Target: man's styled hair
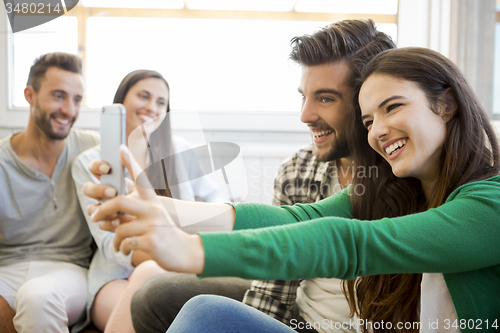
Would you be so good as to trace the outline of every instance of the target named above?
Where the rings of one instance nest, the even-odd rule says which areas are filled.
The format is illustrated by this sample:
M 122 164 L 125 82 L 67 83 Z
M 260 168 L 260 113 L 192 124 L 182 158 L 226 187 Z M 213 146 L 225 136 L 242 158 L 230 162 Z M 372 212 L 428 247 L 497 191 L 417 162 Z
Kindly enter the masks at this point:
M 73 54 L 63 53 L 58 52 L 56 53 L 49 53 L 41 56 L 36 59 L 30 69 L 27 84 L 33 88 L 35 92 L 38 92 L 40 88 L 40 81 L 44 78 L 45 74 L 49 68 L 54 67 L 82 75 L 82 62 L 80 58 Z
M 325 27 L 311 35 L 307 35 L 294 37 L 291 41 L 292 50 L 290 54 L 290 59 L 303 66 L 312 66 L 319 65 L 341 61 L 345 61 L 348 65 L 350 69 L 348 84 L 353 87 L 355 82 L 359 77 L 362 69 L 373 57 L 384 50 L 396 48 L 396 46 L 390 37 L 384 33 L 377 30 L 372 19 L 366 19 L 364 20 L 345 20 L 334 23 Z

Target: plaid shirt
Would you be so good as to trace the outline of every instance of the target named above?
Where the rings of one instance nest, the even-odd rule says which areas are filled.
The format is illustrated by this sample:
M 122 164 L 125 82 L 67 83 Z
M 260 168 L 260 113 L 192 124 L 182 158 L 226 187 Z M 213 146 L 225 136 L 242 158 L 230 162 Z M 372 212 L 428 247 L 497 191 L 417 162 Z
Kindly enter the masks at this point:
M 332 170 L 335 165 L 335 162 L 321 162 L 314 156 L 311 145 L 301 149 L 295 154 L 281 165 L 278 171 L 275 181 L 274 190 L 273 205 L 279 206 L 286 205 L 293 205 L 297 203 L 313 203 L 322 199 L 329 194 L 327 189 L 330 185 L 333 174 Z M 300 280 L 287 281 L 281 280 L 265 281 L 255 280 L 245 294 L 243 302 L 288 325 L 292 315 L 292 310 L 295 305 L 297 290 Z

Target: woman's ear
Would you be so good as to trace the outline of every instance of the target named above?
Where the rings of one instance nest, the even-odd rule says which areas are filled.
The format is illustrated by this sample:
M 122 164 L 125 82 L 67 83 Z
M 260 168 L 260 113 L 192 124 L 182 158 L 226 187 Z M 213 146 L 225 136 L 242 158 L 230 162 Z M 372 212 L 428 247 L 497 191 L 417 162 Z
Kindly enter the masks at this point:
M 449 87 L 442 95 L 440 99 L 441 105 L 443 106 L 441 110 L 441 116 L 444 121 L 447 122 L 452 119 L 455 115 L 457 110 L 457 104 L 456 102 L 452 91 Z

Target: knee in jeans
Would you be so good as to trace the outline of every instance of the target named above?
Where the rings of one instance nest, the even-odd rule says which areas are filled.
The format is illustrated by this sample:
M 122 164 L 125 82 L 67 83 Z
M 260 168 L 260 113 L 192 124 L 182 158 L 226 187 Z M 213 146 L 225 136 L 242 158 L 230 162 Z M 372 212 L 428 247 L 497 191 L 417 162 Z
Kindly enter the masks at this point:
M 213 295 L 199 295 L 190 299 L 185 305 L 186 310 L 189 309 L 194 309 L 203 308 L 207 312 L 213 312 L 211 311 L 220 312 L 224 312 L 223 308 L 233 301 L 224 297 Z
M 149 292 L 149 290 L 143 287 L 145 286 L 143 285 L 134 293 L 131 299 L 131 309 L 132 313 L 139 312 L 144 309 L 147 305 L 148 296 L 147 295 Z
M 131 301 L 131 310 L 135 313 L 142 313 L 149 312 L 156 308 L 159 304 L 155 304 L 160 301 L 161 305 L 168 304 L 165 300 L 171 299 L 170 293 L 166 293 L 164 289 L 164 285 L 161 279 L 153 277 L 140 286 L 137 291 L 133 295 Z M 158 296 L 160 288 L 161 290 L 161 297 Z

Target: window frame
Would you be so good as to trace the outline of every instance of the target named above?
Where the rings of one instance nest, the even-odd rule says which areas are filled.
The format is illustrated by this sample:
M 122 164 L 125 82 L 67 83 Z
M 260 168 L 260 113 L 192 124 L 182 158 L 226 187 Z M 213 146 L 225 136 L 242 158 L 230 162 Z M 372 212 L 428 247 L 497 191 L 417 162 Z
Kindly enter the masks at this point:
M 360 14 L 318 13 L 297 12 L 293 11 L 287 12 L 246 11 L 222 10 L 194 10 L 186 8 L 180 9 L 144 9 L 84 7 L 80 2 L 76 7 L 64 15 L 78 17 L 78 41 L 79 55 L 84 63 L 84 72 L 86 57 L 86 26 L 87 18 L 94 16 L 105 17 L 153 17 L 229 19 L 292 20 L 325 21 L 332 22 L 344 19 L 361 19 L 369 16 Z M 183 115 L 172 114 L 174 123 L 178 118 L 179 128 L 186 130 L 191 130 L 190 126 L 180 120 L 197 112 L 210 115 L 211 120 L 207 125 L 207 130 L 220 131 L 275 132 L 308 132 L 308 128 L 298 121 L 299 113 L 290 111 L 268 111 L 264 112 L 256 111 L 192 111 L 181 110 Z M 0 128 L 22 128 L 26 126 L 29 113 L 28 107 L 13 107 L 11 90 L 13 86 L 12 69 L 13 54 L 12 43 L 12 33 L 6 33 L 0 36 L 0 45 L 5 45 L 4 54 L 0 54 L 0 77 L 4 78 L 0 83 L 0 102 L 2 107 L 0 111 Z M 75 126 L 92 129 L 97 129 L 99 125 L 99 108 L 82 107 Z M 397 24 L 397 14 L 391 15 L 368 15 L 378 23 L 392 23 Z M 0 25 L 6 31 L 10 31 L 4 8 L 0 13 Z

